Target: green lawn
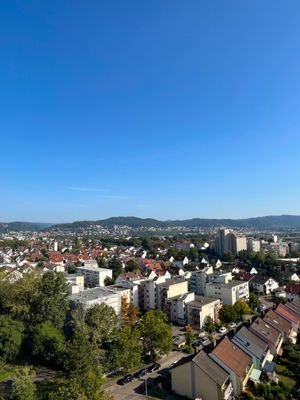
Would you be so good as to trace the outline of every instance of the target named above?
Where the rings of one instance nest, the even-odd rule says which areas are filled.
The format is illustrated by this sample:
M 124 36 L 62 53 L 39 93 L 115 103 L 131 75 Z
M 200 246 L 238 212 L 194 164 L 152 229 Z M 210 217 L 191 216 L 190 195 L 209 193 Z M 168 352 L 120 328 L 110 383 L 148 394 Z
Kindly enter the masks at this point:
M 284 383 L 290 390 L 292 390 L 296 384 L 296 381 L 294 379 L 283 375 L 277 374 L 277 376 L 280 382 Z
M 12 379 L 16 376 L 20 369 L 24 368 L 24 366 L 18 365 L 6 364 L 0 368 L 0 382 L 7 381 L 5 380 Z

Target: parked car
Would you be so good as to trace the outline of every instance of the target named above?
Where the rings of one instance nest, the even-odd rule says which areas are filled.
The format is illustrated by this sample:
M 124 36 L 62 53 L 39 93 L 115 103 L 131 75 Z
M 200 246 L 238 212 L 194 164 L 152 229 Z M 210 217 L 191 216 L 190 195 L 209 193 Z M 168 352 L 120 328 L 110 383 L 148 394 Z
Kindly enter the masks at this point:
M 134 378 L 135 377 L 131 374 L 129 374 L 125 376 L 117 381 L 118 384 L 120 385 L 124 385 L 131 382 Z
M 221 334 L 225 334 L 227 330 L 226 327 L 222 326 L 219 330 L 220 335 Z
M 162 366 L 158 363 L 155 363 L 153 364 L 149 367 L 147 369 L 149 373 L 151 373 L 160 369 L 161 367 Z
M 229 324 L 229 328 L 231 329 L 235 329 L 237 326 L 238 325 L 234 322 L 232 322 Z
M 136 373 L 134 375 L 135 378 L 140 378 L 144 377 L 147 373 L 147 369 L 145 368 L 142 369 Z

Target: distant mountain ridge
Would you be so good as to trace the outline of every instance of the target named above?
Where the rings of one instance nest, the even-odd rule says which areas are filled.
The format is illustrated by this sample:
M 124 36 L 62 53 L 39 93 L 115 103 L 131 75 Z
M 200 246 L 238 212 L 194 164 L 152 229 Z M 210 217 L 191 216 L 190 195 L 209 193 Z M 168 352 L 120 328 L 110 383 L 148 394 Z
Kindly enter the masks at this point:
M 26 231 L 33 232 L 40 231 L 44 229 L 49 228 L 49 227 L 54 224 L 48 223 L 41 223 L 21 222 L 12 222 L 6 223 L 0 222 L 0 233 L 6 233 L 14 231 L 15 232 Z
M 47 229 L 76 230 L 90 227 L 92 225 L 100 225 L 104 227 L 111 228 L 116 225 L 121 226 L 127 226 L 133 228 L 165 228 L 169 227 L 204 228 L 215 228 L 221 226 L 235 228 L 251 228 L 261 230 L 267 230 L 300 229 L 300 215 L 280 215 L 278 216 L 271 216 L 255 217 L 243 219 L 219 219 L 197 218 L 182 220 L 169 220 L 163 221 L 151 218 L 140 218 L 131 216 L 127 217 L 115 217 L 99 220 L 95 220 L 77 221 L 70 223 L 55 224 L 45 223 L 16 222 L 6 223 L 0 223 L 0 233 L 12 231 L 41 231 Z
M 72 223 L 53 225 L 50 229 L 78 229 L 87 227 L 93 225 L 99 225 L 110 228 L 116 225 L 123 226 L 128 226 L 134 228 L 145 227 L 164 228 L 174 226 L 192 228 L 200 227 L 207 228 L 212 228 L 222 226 L 236 228 L 274 229 L 300 229 L 300 216 L 288 215 L 282 215 L 278 216 L 271 216 L 255 217 L 244 219 L 218 219 L 196 218 L 184 220 L 172 220 L 162 221 L 150 218 L 126 217 L 113 217 L 101 220 L 89 221 L 76 221 Z

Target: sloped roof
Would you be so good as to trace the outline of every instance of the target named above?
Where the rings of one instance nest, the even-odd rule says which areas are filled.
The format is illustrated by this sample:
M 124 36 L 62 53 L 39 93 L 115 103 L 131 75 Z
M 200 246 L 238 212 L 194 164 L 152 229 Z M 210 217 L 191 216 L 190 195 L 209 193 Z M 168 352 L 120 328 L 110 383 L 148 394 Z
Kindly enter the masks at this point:
M 280 314 L 281 316 L 290 321 L 293 323 L 298 324 L 299 322 L 299 316 L 295 313 L 293 312 L 285 306 L 281 304 L 277 306 L 276 313 Z
M 271 309 L 269 309 L 264 318 L 264 322 L 265 321 L 269 324 L 282 331 L 287 335 L 288 335 L 292 327 L 290 322 L 284 318 L 279 314 L 275 312 Z
M 242 346 L 246 349 L 252 354 L 260 360 L 263 356 L 264 352 L 267 350 L 268 346 L 266 342 L 259 338 L 259 337 L 249 330 L 244 326 L 236 333 L 236 334 L 233 339 L 236 343 Z
M 219 343 L 215 349 L 211 353 L 221 361 L 228 367 L 237 375 L 242 378 L 245 374 L 247 367 L 252 364 L 252 360 L 250 356 L 248 356 L 245 352 L 240 349 L 229 340 L 228 337 L 225 337 L 222 342 Z
M 219 385 L 222 386 L 224 383 L 229 377 L 229 373 L 227 372 L 213 360 L 203 351 L 200 351 L 193 359 L 192 361 L 202 370 L 215 382 Z
M 257 318 L 252 324 L 249 329 L 267 342 L 269 342 L 273 345 L 276 346 L 279 338 L 281 335 L 280 331 L 272 326 L 273 325 L 270 325 L 265 321 L 260 318 Z

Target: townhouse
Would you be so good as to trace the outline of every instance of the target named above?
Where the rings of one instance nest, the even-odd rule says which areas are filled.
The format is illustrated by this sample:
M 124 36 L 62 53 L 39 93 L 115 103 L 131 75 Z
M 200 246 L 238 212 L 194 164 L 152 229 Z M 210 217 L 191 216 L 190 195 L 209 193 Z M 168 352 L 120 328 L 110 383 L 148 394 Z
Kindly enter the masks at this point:
M 229 339 L 228 337 L 225 337 L 215 348 L 209 355 L 210 359 L 211 358 L 230 374 L 230 377 L 233 384 L 234 392 L 235 396 L 239 396 L 246 386 L 252 372 L 253 366 L 252 358 L 233 343 Z
M 260 370 L 260 371 L 264 369 L 268 371 L 274 370 L 275 366 L 267 365 L 272 363 L 274 357 L 271 353 L 268 344 L 263 340 L 244 326 L 232 337 L 232 342 L 251 357 L 255 369 Z
M 297 333 L 298 332 L 294 330 L 291 322 L 284 318 L 278 313 L 271 309 L 269 309 L 263 319 L 267 324 L 272 326 L 278 330 L 280 331 L 283 336 L 284 341 L 286 341 L 290 340 L 294 343 L 296 343 Z
M 260 318 L 257 318 L 251 325 L 249 330 L 259 337 L 268 344 L 271 354 L 275 356 L 282 353 L 281 347 L 283 343 L 284 338 L 281 332 Z
M 299 331 L 299 327 L 300 319 L 299 315 L 288 307 L 285 305 L 282 304 L 278 305 L 276 309 L 276 313 L 278 314 L 291 323 L 294 331 L 298 332 Z
M 203 351 L 201 351 L 195 356 L 190 357 L 178 364 L 170 370 L 171 374 L 172 387 L 172 391 L 177 394 L 191 399 L 216 400 L 229 400 L 233 399 L 233 386 L 230 377 L 230 373 L 223 368 Z

